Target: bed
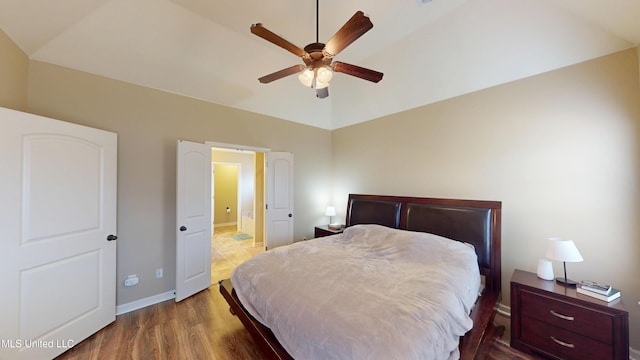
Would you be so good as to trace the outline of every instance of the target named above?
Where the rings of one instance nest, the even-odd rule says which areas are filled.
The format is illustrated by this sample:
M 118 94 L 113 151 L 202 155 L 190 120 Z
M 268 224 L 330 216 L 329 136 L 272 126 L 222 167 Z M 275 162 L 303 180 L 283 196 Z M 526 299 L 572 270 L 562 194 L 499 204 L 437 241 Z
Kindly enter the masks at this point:
M 501 273 L 500 243 L 501 239 L 501 203 L 496 201 L 464 200 L 372 195 L 350 194 L 347 202 L 346 228 L 343 234 L 319 239 L 282 250 L 275 249 L 268 252 L 281 254 L 303 250 L 316 249 L 316 243 L 339 243 L 356 238 L 356 233 L 376 234 L 380 231 L 404 238 L 441 242 L 445 245 L 457 249 L 472 246 L 474 256 L 472 260 L 477 262 L 476 270 L 481 277 L 480 295 L 472 301 L 468 316 L 472 326 L 459 340 L 452 358 L 471 359 L 481 358 L 488 342 L 500 330 L 493 325 L 496 303 L 500 299 Z M 282 339 L 287 346 L 283 346 L 272 330 L 264 325 L 265 319 L 260 316 L 248 299 L 254 295 L 248 296 L 245 284 L 236 284 L 236 291 L 230 279 L 219 281 L 220 292 L 229 304 L 231 313 L 237 315 L 268 359 L 294 359 L 285 348 L 293 349 L 290 339 Z M 289 305 L 302 305 L 302 309 L 294 310 L 304 312 L 305 307 L 314 308 L 311 299 L 301 295 Z M 292 322 L 289 326 L 301 334 L 316 333 L 305 328 L 306 322 Z M 332 289 L 348 289 L 355 285 L 332 280 L 331 284 L 324 284 Z M 353 326 L 352 324 L 341 324 L 340 320 L 329 322 L 337 327 L 333 330 L 329 329 L 329 333 Z M 341 318 L 348 319 L 352 317 L 349 307 L 340 307 Z M 344 354 L 329 354 L 328 358 L 349 358 Z M 308 340 L 308 342 L 325 341 L 328 335 L 324 334 L 322 340 Z M 341 300 L 334 297 L 330 301 L 342 304 Z M 423 256 L 416 250 L 412 256 Z M 274 330 L 283 337 L 279 327 Z M 344 296 L 345 303 L 349 305 L 348 297 Z M 305 261 L 305 257 L 298 254 L 297 257 Z M 411 324 L 406 321 L 399 321 L 403 324 Z M 262 277 L 253 275 L 251 279 Z M 413 315 L 422 318 L 423 314 Z

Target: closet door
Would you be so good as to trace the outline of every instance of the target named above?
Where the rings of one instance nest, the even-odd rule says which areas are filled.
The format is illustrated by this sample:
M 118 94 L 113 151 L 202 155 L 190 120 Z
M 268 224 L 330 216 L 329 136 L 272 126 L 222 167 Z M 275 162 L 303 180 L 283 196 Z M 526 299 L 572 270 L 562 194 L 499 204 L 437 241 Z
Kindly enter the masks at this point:
M 0 307 L 0 358 L 23 359 L 53 358 L 115 320 L 116 238 L 116 180 L 117 136 L 113 133 L 7 109 L 0 108 L 0 240 L 0 261 L 3 270 L 0 274 L 0 287 L 3 291 Z

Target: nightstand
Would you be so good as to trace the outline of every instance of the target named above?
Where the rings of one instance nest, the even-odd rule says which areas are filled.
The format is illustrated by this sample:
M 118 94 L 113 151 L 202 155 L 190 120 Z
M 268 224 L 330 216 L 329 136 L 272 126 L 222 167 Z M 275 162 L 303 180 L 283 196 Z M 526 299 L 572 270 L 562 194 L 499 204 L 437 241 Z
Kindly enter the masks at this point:
M 511 279 L 511 347 L 533 355 L 541 355 L 555 359 L 629 359 L 629 337 L 628 314 L 620 298 L 608 303 L 577 293 L 575 287 L 566 287 L 551 281 L 539 279 L 536 274 L 515 269 Z
M 314 235 L 315 238 L 333 235 L 342 233 L 344 231 L 345 227 L 343 226 L 339 229 L 336 230 L 328 228 L 328 225 L 324 225 L 320 226 L 316 226 L 315 228 Z

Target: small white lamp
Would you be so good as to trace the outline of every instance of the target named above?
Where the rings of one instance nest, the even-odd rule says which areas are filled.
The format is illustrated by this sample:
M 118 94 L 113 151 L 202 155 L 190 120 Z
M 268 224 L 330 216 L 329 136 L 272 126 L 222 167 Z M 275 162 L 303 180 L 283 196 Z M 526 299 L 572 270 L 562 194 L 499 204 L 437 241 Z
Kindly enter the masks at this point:
M 336 216 L 336 211 L 335 207 L 331 206 L 328 206 L 326 209 L 325 215 L 330 217 L 330 221 L 329 223 L 332 224 L 332 220 L 331 218 L 334 216 Z
M 335 207 L 331 206 L 328 206 L 326 210 L 325 215 L 330 217 L 330 222 L 328 226 L 329 229 L 334 230 L 339 230 L 343 227 L 340 224 L 336 223 L 334 224 L 331 218 L 331 217 L 336 215 L 336 212 Z
M 564 278 L 559 277 L 555 278 L 557 283 L 572 287 L 576 286 L 576 282 L 567 278 L 566 266 L 566 262 L 581 262 L 583 259 L 575 244 L 572 240 L 566 240 L 558 238 L 549 238 L 549 242 L 546 254 L 546 257 L 552 260 L 562 261 L 564 269 Z
M 554 280 L 553 266 L 552 265 L 551 261 L 547 259 L 539 259 L 537 270 L 537 276 L 541 279 L 550 281 Z

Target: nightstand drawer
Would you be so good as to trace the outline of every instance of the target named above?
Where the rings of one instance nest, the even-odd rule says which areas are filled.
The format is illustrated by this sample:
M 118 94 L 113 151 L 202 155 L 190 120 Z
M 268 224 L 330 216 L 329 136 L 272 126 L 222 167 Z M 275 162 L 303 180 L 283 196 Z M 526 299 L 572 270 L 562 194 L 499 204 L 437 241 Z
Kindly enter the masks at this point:
M 511 346 L 532 355 L 541 354 L 550 359 L 568 359 L 629 360 L 629 315 L 621 301 L 608 303 L 585 296 L 578 296 L 575 287 L 567 287 L 558 283 L 541 279 L 533 273 L 515 269 L 511 279 Z
M 611 316 L 586 308 L 560 301 L 553 298 L 523 290 L 521 291 L 521 312 L 524 324 L 524 317 L 536 319 L 555 327 L 583 335 L 607 344 L 612 344 L 612 332 L 613 320 Z
M 532 345 L 537 348 L 544 349 L 552 354 L 559 354 L 562 358 L 573 359 L 608 359 L 613 358 L 614 354 L 612 346 L 577 334 L 548 324 L 529 317 L 522 317 L 522 340 Z

